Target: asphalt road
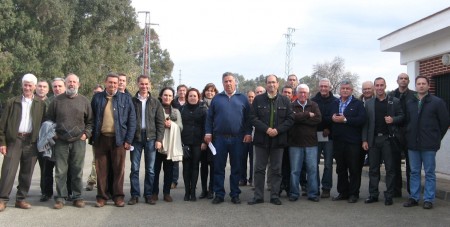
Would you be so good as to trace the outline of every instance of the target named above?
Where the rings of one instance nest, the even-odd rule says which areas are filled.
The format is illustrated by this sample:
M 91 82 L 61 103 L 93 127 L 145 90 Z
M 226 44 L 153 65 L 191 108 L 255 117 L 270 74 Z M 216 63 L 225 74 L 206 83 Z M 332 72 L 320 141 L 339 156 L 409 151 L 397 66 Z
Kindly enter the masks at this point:
M 171 192 L 174 201 L 170 203 L 163 201 L 161 194 L 158 203 L 153 206 L 143 203 L 143 198 L 137 205 L 131 206 L 127 205 L 123 208 L 115 207 L 111 201 L 103 208 L 94 208 L 96 191 L 85 192 L 86 208 L 76 208 L 69 203 L 61 210 L 53 210 L 53 201 L 39 202 L 40 195 L 39 182 L 39 167 L 37 163 L 28 200 L 34 206 L 29 210 L 14 208 L 14 204 L 16 189 L 16 184 L 11 193 L 11 199 L 5 211 L 0 213 L 0 226 L 126 226 L 283 226 L 448 226 L 450 222 L 450 203 L 437 199 L 434 208 L 430 210 L 425 210 L 421 207 L 405 208 L 401 205 L 407 198 L 404 190 L 404 198 L 394 199 L 394 205 L 385 207 L 382 196 L 379 203 L 372 204 L 364 204 L 364 200 L 368 195 L 368 177 L 362 177 L 361 198 L 356 204 L 350 204 L 345 201 L 331 201 L 331 199 L 323 199 L 317 203 L 309 201 L 304 196 L 295 202 L 290 202 L 283 192 L 281 199 L 284 205 L 278 206 L 269 203 L 269 193 L 265 194 L 266 199 L 265 203 L 252 206 L 247 205 L 247 201 L 253 197 L 253 191 L 250 186 L 241 187 L 242 192 L 241 196 L 242 204 L 238 205 L 232 204 L 229 197 L 225 197 L 225 202 L 218 205 L 211 204 L 211 200 L 200 199 L 195 202 L 183 202 L 184 192 L 184 187 L 180 168 L 180 178 L 178 187 Z M 90 171 L 90 164 L 92 160 L 91 146 L 87 147 L 84 171 L 84 184 Z M 130 164 L 128 160 L 126 164 L 125 188 L 126 196 L 125 201 L 129 200 L 129 174 Z M 332 195 L 337 195 L 336 189 L 332 188 Z M 381 183 L 379 191 L 383 191 L 385 187 Z M 143 172 L 141 167 L 141 179 L 143 179 Z M 336 182 L 336 177 L 334 173 L 334 186 Z M 201 191 L 197 189 L 197 196 Z M 229 191 L 226 185 L 227 194 Z

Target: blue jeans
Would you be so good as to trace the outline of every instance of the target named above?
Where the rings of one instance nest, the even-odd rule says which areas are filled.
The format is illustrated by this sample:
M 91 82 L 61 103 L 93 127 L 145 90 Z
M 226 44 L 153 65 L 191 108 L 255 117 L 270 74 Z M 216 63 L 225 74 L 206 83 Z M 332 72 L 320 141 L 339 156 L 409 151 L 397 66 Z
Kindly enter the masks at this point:
M 333 180 L 332 182 L 333 166 L 333 144 L 332 140 L 330 140 L 326 142 L 319 142 L 318 145 L 318 153 L 317 151 L 318 157 L 317 161 L 319 165 L 320 159 L 320 156 L 323 152 L 324 162 L 324 167 L 322 179 L 321 184 L 322 182 L 322 190 L 329 190 L 332 188 Z M 319 188 L 320 188 L 320 177 L 319 166 L 318 164 L 317 167 L 317 180 Z
M 435 199 L 436 181 L 435 169 L 436 165 L 435 159 L 436 151 L 420 151 L 408 150 L 410 169 L 411 167 L 410 184 L 410 198 L 419 201 L 420 200 L 421 180 L 421 173 L 422 163 L 425 173 L 425 182 L 423 200 L 429 202 L 433 203 Z
M 227 162 L 228 154 L 229 152 L 230 159 L 231 173 L 229 178 L 230 184 L 230 197 L 234 197 L 238 196 L 242 192 L 239 188 L 240 173 L 241 159 L 243 147 L 243 135 L 231 136 L 233 137 L 217 135 L 214 139 L 214 145 L 216 149 L 216 157 L 214 157 L 214 191 L 217 197 L 224 198 L 225 194 L 224 182 L 225 178 L 225 169 Z
M 130 152 L 131 169 L 130 176 L 130 181 L 131 187 L 130 192 L 132 197 L 134 196 L 139 197 L 140 195 L 139 172 L 142 152 L 143 148 L 144 150 L 145 174 L 144 185 L 144 197 L 152 195 L 153 185 L 155 173 L 154 169 L 155 157 L 156 157 L 155 140 L 149 140 L 151 141 L 134 142 L 133 144 L 134 150 Z M 141 138 L 146 138 L 144 131 Z
M 318 193 L 317 168 L 317 160 L 318 154 L 317 146 L 312 147 L 289 147 L 289 151 L 291 170 L 291 175 L 290 179 L 291 183 L 290 192 L 290 197 L 297 198 L 300 196 L 299 184 L 300 174 L 302 167 L 303 163 L 307 164 L 306 165 L 306 169 L 308 178 L 307 182 L 308 194 L 308 198 L 313 198 L 317 197 Z

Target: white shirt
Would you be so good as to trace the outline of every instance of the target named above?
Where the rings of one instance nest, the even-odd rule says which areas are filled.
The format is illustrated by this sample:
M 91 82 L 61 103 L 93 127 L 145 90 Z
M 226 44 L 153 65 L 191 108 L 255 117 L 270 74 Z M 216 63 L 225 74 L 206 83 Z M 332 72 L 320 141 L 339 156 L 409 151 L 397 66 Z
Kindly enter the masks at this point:
M 21 100 L 22 108 L 22 113 L 21 120 L 18 133 L 31 133 L 32 129 L 32 128 L 31 107 L 34 96 L 31 98 L 25 98 L 23 95 L 22 98 L 22 102 Z
M 145 108 L 146 110 L 146 103 L 148 99 L 148 94 L 145 98 L 138 93 L 138 98 L 141 102 L 141 108 L 142 106 L 141 113 L 141 129 L 146 129 L 146 123 L 145 118 L 146 114 L 144 113 L 146 113 Z

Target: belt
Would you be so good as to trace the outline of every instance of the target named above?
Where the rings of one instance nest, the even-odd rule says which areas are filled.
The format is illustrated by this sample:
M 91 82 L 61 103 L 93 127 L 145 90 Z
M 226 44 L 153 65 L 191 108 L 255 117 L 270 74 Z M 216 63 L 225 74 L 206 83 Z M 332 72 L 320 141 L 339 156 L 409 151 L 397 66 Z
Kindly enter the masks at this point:
M 26 137 L 31 136 L 31 133 L 20 133 L 19 131 L 18 136 L 19 137 Z

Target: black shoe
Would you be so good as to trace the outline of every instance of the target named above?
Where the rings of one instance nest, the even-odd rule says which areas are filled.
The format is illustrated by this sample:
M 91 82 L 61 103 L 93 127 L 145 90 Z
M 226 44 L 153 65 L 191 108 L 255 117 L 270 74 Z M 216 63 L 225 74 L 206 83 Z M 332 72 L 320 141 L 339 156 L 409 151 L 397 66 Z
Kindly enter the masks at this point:
M 317 197 L 309 197 L 308 200 L 315 202 L 319 202 L 319 198 Z
M 240 196 L 236 196 L 232 198 L 231 201 L 233 204 L 240 204 L 241 202 L 241 201 L 239 197 Z
M 332 201 L 334 201 L 347 200 L 348 198 L 348 196 L 341 194 L 340 194 L 337 196 L 332 198 Z
M 423 209 L 432 209 L 433 208 L 433 204 L 431 202 L 427 201 L 426 200 L 423 204 Z
M 184 201 L 189 201 L 190 199 L 190 195 L 186 193 L 184 197 Z
M 138 197 L 136 196 L 132 196 L 128 202 L 128 205 L 134 205 L 138 203 Z
M 254 198 L 250 201 L 248 201 L 248 205 L 253 205 L 261 203 L 264 203 L 264 200 L 262 199 L 256 199 Z
M 393 205 L 393 199 L 391 198 L 385 198 L 385 205 L 388 206 Z
M 199 197 L 199 199 L 201 199 L 206 198 L 208 193 L 206 191 L 202 191 L 202 192 Z
M 330 190 L 323 189 L 322 191 L 321 198 L 329 198 L 330 196 Z
M 366 204 L 378 202 L 378 198 L 377 197 L 370 196 L 364 201 Z
M 190 201 L 196 202 L 195 201 L 197 200 L 196 193 L 192 193 L 190 196 Z
M 415 200 L 411 198 L 410 198 L 404 203 L 403 204 L 404 207 L 409 207 L 418 206 L 418 201 Z
M 394 192 L 393 194 L 393 198 L 401 198 L 402 196 L 402 192 L 401 191 L 399 192 Z
M 356 196 L 353 195 L 349 197 L 348 202 L 349 203 L 356 203 L 357 202 L 359 198 Z
M 223 202 L 224 202 L 224 198 L 222 198 L 217 196 L 212 200 L 212 204 L 219 204 Z
M 239 184 L 239 186 L 246 186 L 247 184 L 247 182 L 245 181 L 240 181 Z
M 291 196 L 290 198 L 289 196 L 289 201 L 293 202 L 298 200 L 298 198 L 296 197 Z
M 214 192 L 209 191 L 207 195 L 207 199 L 213 199 L 214 197 Z
M 281 205 L 282 203 L 280 199 L 278 198 L 272 198 L 271 200 L 270 198 L 270 203 L 274 204 L 275 205 Z
M 42 195 L 41 194 L 40 202 L 45 202 L 49 200 L 51 196 L 45 195 L 46 194 Z

